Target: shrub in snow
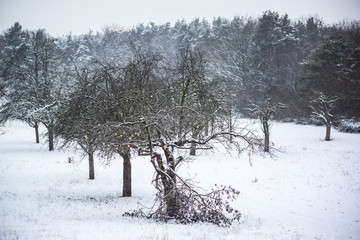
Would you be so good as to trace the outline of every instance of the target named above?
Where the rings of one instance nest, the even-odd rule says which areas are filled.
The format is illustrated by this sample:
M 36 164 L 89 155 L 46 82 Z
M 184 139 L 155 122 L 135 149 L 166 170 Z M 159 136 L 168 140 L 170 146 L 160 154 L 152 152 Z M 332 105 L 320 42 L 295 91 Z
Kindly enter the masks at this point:
M 152 218 L 161 221 L 165 221 L 174 220 L 180 223 L 185 224 L 197 222 L 208 222 L 222 227 L 226 227 L 231 225 L 233 221 L 239 221 L 241 216 L 240 212 L 232 207 L 231 207 L 230 202 L 236 199 L 240 192 L 229 186 L 219 186 L 215 185 L 216 189 L 212 189 L 212 191 L 208 193 L 202 194 L 192 188 L 188 183 L 183 182 L 167 194 L 169 195 L 164 197 L 160 191 L 156 197 L 156 203 L 153 209 L 148 212 L 144 212 L 142 209 L 130 212 L 125 212 L 125 216 Z
M 360 133 L 360 122 L 353 118 L 354 119 L 343 119 L 339 120 L 336 124 L 336 128 L 340 131 L 344 132 L 359 133 Z

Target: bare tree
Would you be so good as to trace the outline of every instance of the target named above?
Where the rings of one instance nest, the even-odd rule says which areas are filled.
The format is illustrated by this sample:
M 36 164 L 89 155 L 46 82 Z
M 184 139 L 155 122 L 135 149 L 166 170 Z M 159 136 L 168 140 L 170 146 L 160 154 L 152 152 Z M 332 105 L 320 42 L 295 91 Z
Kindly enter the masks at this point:
M 210 89 L 210 80 L 205 76 L 207 64 L 205 58 L 204 52 L 197 49 L 194 49 L 189 46 L 180 50 L 174 71 L 175 75 L 175 81 L 171 84 L 175 91 L 173 95 L 174 99 L 173 98 L 174 103 L 179 105 L 179 122 L 178 120 L 179 128 L 178 136 L 180 139 L 190 133 L 196 138 L 198 134 L 203 134 L 203 130 L 207 128 L 208 124 L 211 119 L 211 114 L 219 107 L 213 94 Z M 192 143 L 190 151 L 190 155 L 196 155 L 196 144 Z M 188 118 L 185 116 L 189 115 L 193 115 L 194 113 L 203 115 L 203 118 Z M 195 119 L 197 119 L 196 126 L 193 121 Z
M 284 108 L 287 106 L 281 103 L 275 103 L 275 104 L 271 102 L 271 98 L 267 98 L 266 100 L 258 104 L 251 104 L 249 109 L 252 114 L 252 116 L 257 118 L 260 120 L 262 127 L 262 131 L 264 134 L 264 152 L 270 152 L 270 121 L 274 115 L 278 112 L 279 108 Z
M 131 181 L 131 149 L 138 149 L 137 142 L 141 133 L 140 127 L 133 123 L 146 116 L 152 106 L 153 101 L 156 96 L 157 86 L 156 72 L 161 58 L 158 54 L 145 54 L 133 46 L 133 51 L 134 57 L 125 66 L 118 66 L 114 64 L 102 64 L 97 71 L 101 76 L 103 82 L 103 86 L 100 90 L 104 103 L 103 108 L 106 112 L 104 121 L 98 129 L 99 133 L 99 138 L 102 143 L 101 150 L 110 160 L 114 153 L 123 157 L 123 197 L 130 197 L 132 192 Z
M 38 30 L 34 32 L 24 32 L 22 37 L 16 40 L 21 42 L 17 47 L 9 45 L 14 50 L 8 55 L 17 55 L 17 60 L 11 59 L 7 63 L 10 67 L 4 71 L 5 82 L 7 90 L 7 102 L 1 107 L 2 119 L 17 119 L 27 122 L 30 126 L 35 128 L 36 138 L 36 142 L 39 143 L 39 136 L 38 129 L 39 123 L 43 123 L 47 130 L 49 151 L 54 150 L 54 136 L 53 132 L 55 117 L 55 113 L 61 100 L 63 81 L 67 79 L 60 76 L 63 72 L 64 67 L 61 63 L 61 59 L 62 53 L 55 39 L 51 37 L 43 30 Z
M 221 225 L 225 225 L 230 224 L 232 220 L 226 217 L 222 212 L 223 208 L 226 204 L 220 200 L 215 202 L 214 193 L 202 194 L 198 193 L 192 185 L 178 174 L 178 169 L 187 158 L 183 150 L 195 144 L 203 149 L 212 149 L 214 142 L 219 142 L 223 144 L 229 144 L 230 136 L 238 139 L 233 143 L 240 149 L 246 148 L 250 150 L 256 150 L 262 145 L 258 138 L 251 131 L 244 129 L 239 129 L 231 133 L 228 130 L 228 126 L 223 125 L 223 120 L 220 115 L 214 114 L 216 125 L 214 133 L 208 136 L 198 135 L 195 138 L 193 135 L 183 136 L 181 139 L 177 138 L 178 128 L 174 124 L 177 120 L 173 116 L 173 108 L 172 108 L 148 117 L 139 122 L 125 123 L 129 126 L 141 128 L 142 135 L 135 138 L 129 144 L 129 146 L 139 148 L 139 154 L 145 155 L 149 155 L 156 174 L 153 183 L 158 191 L 157 196 L 156 208 L 147 213 L 141 211 L 133 214 L 156 218 L 162 220 L 174 219 L 180 222 L 202 221 L 206 221 Z M 240 213 L 227 206 L 225 209 L 234 214 L 232 219 L 238 219 Z M 223 191 L 235 196 L 237 191 L 233 189 L 228 189 Z M 195 114 L 190 117 L 195 121 L 203 116 Z
M 331 98 L 320 92 L 315 91 L 315 97 L 311 102 L 312 116 L 313 116 L 318 119 L 322 120 L 326 127 L 326 130 L 325 141 L 330 141 L 330 137 L 332 122 L 334 118 L 334 116 L 332 113 L 335 107 L 335 102 L 339 99 L 335 96 Z
M 101 122 L 102 104 L 96 94 L 96 90 L 98 86 L 98 83 L 91 69 L 85 68 L 80 71 L 75 71 L 74 74 L 75 83 L 73 87 L 73 92 L 69 93 L 69 97 L 59 108 L 57 112 L 56 123 L 54 130 L 57 137 L 61 138 L 62 142 L 62 147 L 67 147 L 75 145 L 80 146 L 80 147 L 88 157 L 89 163 L 89 179 L 95 179 L 94 162 L 94 153 L 98 148 L 99 142 L 97 138 L 96 129 L 98 126 L 98 122 Z

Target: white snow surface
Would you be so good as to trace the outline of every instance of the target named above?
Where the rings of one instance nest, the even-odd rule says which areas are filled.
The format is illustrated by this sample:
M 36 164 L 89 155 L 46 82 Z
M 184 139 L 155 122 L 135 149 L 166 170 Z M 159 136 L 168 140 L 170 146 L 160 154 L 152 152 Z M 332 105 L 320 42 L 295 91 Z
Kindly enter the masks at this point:
M 104 166 L 104 159 L 96 159 L 95 180 L 88 180 L 88 163 L 86 158 L 81 161 L 81 155 L 70 150 L 48 151 L 45 139 L 39 144 L 34 143 L 35 138 L 33 129 L 20 122 L 13 122 L 5 126 L 6 133 L 0 137 L 0 239 L 196 239 L 321 239 L 325 240 L 338 239 L 360 239 L 360 135 L 332 131 L 332 141 L 328 142 L 323 141 L 325 134 L 324 127 L 298 125 L 287 123 L 272 123 L 271 140 L 280 151 L 272 159 L 269 155 L 251 157 L 252 167 L 246 153 L 238 154 L 220 147 L 206 152 L 198 151 L 198 155 L 192 161 L 182 165 L 180 171 L 183 176 L 191 179 L 201 187 L 210 190 L 215 184 L 231 185 L 242 193 L 232 205 L 243 213 L 240 223 L 235 222 L 231 227 L 223 228 L 207 223 L 197 223 L 185 225 L 173 223 L 160 223 L 152 220 L 126 217 L 121 216 L 125 211 L 138 209 L 139 205 L 152 206 L 156 190 L 151 184 L 154 172 L 148 157 L 132 157 L 133 198 L 122 198 L 122 159 L 116 159 Z M 68 157 L 75 159 L 76 163 L 68 163 Z

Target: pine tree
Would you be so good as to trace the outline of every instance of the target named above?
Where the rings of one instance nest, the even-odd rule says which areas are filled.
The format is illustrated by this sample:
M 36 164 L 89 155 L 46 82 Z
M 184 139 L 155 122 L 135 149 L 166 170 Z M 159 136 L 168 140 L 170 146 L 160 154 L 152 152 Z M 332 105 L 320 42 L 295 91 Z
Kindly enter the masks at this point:
M 323 43 L 306 58 L 302 63 L 303 72 L 297 83 L 297 88 L 304 98 L 309 100 L 313 98 L 311 89 L 321 93 L 328 97 L 336 96 L 338 99 L 335 104 L 336 108 L 334 113 L 341 114 L 347 114 L 351 116 L 359 116 L 359 106 L 358 102 L 359 96 L 359 72 L 356 67 L 360 61 L 357 53 L 359 44 L 348 38 L 346 33 L 335 31 L 331 36 L 324 38 Z

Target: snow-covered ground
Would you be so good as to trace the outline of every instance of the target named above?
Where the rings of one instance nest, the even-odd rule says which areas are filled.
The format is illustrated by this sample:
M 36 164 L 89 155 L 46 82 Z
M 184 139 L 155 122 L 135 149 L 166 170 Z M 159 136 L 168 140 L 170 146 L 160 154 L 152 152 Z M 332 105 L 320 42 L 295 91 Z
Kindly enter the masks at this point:
M 242 220 L 228 228 L 221 228 L 211 224 L 200 223 L 188 225 L 183 225 L 172 223 L 159 223 L 151 220 L 123 217 L 125 211 L 137 209 L 139 205 L 151 206 L 155 191 L 151 183 L 153 172 L 149 159 L 144 157 L 133 157 L 133 198 L 122 198 L 122 163 L 119 158 L 106 165 L 98 161 L 95 170 L 96 180 L 88 180 L 88 164 L 85 158 L 82 162 L 79 154 L 70 151 L 58 150 L 48 153 L 46 144 L 34 144 L 34 130 L 21 123 L 13 122 L 5 127 L 6 133 L 0 137 L 0 239 L 179 239 L 360 239 L 360 134 L 341 133 L 333 130 L 332 135 L 333 140 L 329 142 L 322 141 L 326 131 L 323 127 L 307 126 L 279 123 L 273 123 L 271 139 L 282 151 L 277 153 L 275 159 L 268 156 L 252 156 L 250 166 L 247 154 L 238 155 L 224 151 L 221 147 L 202 153 L 191 162 L 184 164 L 180 172 L 184 176 L 192 179 L 205 189 L 210 189 L 216 183 L 230 185 L 241 191 L 241 196 L 232 204 L 242 212 Z M 68 157 L 75 158 L 76 164 L 68 163 Z

